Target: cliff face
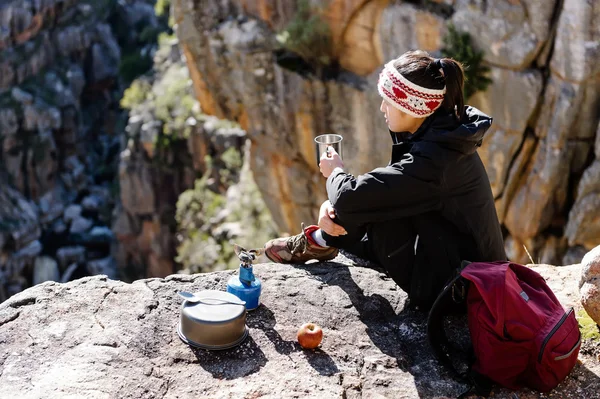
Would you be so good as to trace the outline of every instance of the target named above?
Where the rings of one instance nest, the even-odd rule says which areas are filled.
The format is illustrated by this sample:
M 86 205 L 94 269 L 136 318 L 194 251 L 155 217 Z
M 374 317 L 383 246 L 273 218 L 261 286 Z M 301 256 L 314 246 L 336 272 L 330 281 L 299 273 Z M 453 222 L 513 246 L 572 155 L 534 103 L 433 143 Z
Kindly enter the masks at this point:
M 85 275 L 101 273 L 116 276 L 116 264 L 110 253 L 113 235 L 109 229 L 116 188 L 113 184 L 121 142 L 118 101 L 120 96 L 119 69 L 122 54 L 120 40 L 127 41 L 137 34 L 135 25 L 157 26 L 152 2 L 135 1 L 119 4 L 112 0 L 85 1 L 46 0 L 42 1 L 10 0 L 0 4 L 0 301 L 29 286 L 46 280 L 65 281 Z M 111 25 L 115 16 L 119 16 L 120 36 L 113 32 Z
M 344 135 L 344 161 L 353 174 L 363 173 L 390 160 L 387 130 L 378 108 L 380 101 L 375 88 L 379 69 L 384 62 L 408 50 L 419 48 L 435 53 L 440 50 L 450 23 L 471 34 L 477 48 L 483 49 L 493 83 L 485 92 L 478 93 L 468 102 L 494 117 L 494 124 L 480 151 L 490 177 L 499 216 L 507 232 L 506 248 L 511 260 L 526 262 L 525 244 L 537 262 L 573 263 L 600 240 L 600 198 L 599 77 L 600 35 L 600 5 L 586 0 L 493 2 L 459 0 L 441 1 L 426 8 L 410 4 L 378 0 L 366 1 L 336 0 L 325 3 L 322 18 L 330 26 L 333 59 L 343 69 L 317 74 L 306 72 L 301 60 L 283 57 L 275 37 L 295 18 L 295 1 L 181 1 L 173 1 L 177 30 L 203 112 L 237 120 L 252 139 L 252 166 L 258 184 L 281 230 L 296 233 L 301 221 L 312 222 L 325 195 L 312 140 L 317 134 L 336 133 Z

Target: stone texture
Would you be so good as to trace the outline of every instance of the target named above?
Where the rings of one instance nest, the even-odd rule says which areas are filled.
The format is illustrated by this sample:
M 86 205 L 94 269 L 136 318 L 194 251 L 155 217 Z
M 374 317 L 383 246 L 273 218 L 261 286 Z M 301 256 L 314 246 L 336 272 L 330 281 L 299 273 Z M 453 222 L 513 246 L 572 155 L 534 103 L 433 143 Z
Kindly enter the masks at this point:
M 588 315 L 600 326 L 600 245 L 599 245 L 586 254 L 581 262 L 582 266 L 582 271 L 581 278 L 579 282 L 579 286 L 581 297 L 581 301 Z
M 42 283 L 46 281 L 53 281 L 57 282 L 60 281 L 60 271 L 57 263 L 52 257 L 43 256 L 35 259 L 34 265 L 33 278 L 32 282 L 34 286 L 35 285 Z
M 75 234 L 87 232 L 93 225 L 94 221 L 83 217 L 76 217 L 71 223 L 71 225 L 69 231 L 71 234 Z
M 90 81 L 95 82 L 102 81 L 108 79 L 112 79 L 119 74 L 118 66 L 121 59 L 121 50 L 113 35 L 109 25 L 103 23 L 96 25 L 96 32 L 95 32 L 98 42 L 92 46 L 93 68 L 93 75 Z M 135 7 L 136 2 L 132 7 Z
M 64 270 L 68 266 L 73 263 L 81 263 L 85 261 L 85 257 L 86 249 L 82 246 L 71 246 L 69 247 L 63 247 L 57 250 L 56 254 L 60 267 Z
M 538 253 L 539 262 L 544 264 L 561 265 L 565 264 L 567 265 L 570 263 L 563 263 L 562 255 L 564 254 L 568 245 L 567 239 L 564 237 L 558 237 L 554 235 L 550 235 L 544 242 L 541 248 Z
M 12 249 L 17 251 L 39 238 L 41 233 L 38 217 L 38 210 L 35 204 L 29 201 L 20 193 L 6 184 L 0 184 L 0 232 L 7 237 L 5 244 L 9 237 L 12 244 Z
M 13 136 L 18 130 L 19 126 L 18 122 L 17 115 L 14 109 L 10 108 L 0 109 L 0 126 L 2 133 L 2 137 Z
M 600 66 L 598 62 L 600 58 L 600 4 L 595 1 L 572 0 L 564 1 L 557 28 L 553 54 L 550 66 L 553 73 L 568 81 L 582 82 L 589 79 L 596 80 L 600 71 Z
M 599 82 L 581 83 L 575 83 L 563 80 L 552 74 L 547 85 L 540 116 L 535 129 L 536 136 L 543 138 L 553 136 L 563 139 L 586 139 L 593 142 L 598 125 L 598 121 L 600 117 L 600 112 L 595 105 L 600 99 L 600 94 L 596 92 L 599 86 Z
M 82 211 L 82 206 L 77 204 L 70 204 L 65 210 L 63 216 L 65 222 L 70 223 L 81 215 Z
M 64 183 L 67 189 L 73 191 L 78 192 L 84 189 L 87 185 L 86 170 L 85 166 L 76 155 L 72 155 L 67 158 L 64 162 L 64 171 L 61 175 L 62 182 Z
M 377 29 L 381 13 L 391 1 L 385 0 L 366 1 L 362 0 L 333 0 L 325 2 L 312 0 L 308 3 L 319 13 L 324 23 L 328 24 L 331 35 L 332 51 L 334 57 L 339 59 L 342 66 L 352 72 L 365 75 L 373 71 L 378 65 L 377 60 L 381 58 L 380 37 Z M 231 14 L 242 13 L 263 21 L 274 31 L 280 31 L 286 28 L 296 15 L 298 3 L 284 0 L 231 0 L 222 2 L 218 5 L 208 4 L 203 5 L 207 15 L 224 18 L 227 12 Z M 186 17 L 179 11 L 179 2 L 175 2 L 176 19 L 179 22 Z
M 0 277 L 3 277 L 4 283 L 7 283 L 7 291 L 13 291 L 8 293 L 9 296 L 21 290 L 22 276 L 23 271 L 33 266 L 36 258 L 40 255 L 42 248 L 40 241 L 34 240 L 18 250 L 13 252 L 8 256 L 1 254 L 3 259 Z M 11 288 L 11 279 L 17 283 Z
M 39 199 L 40 222 L 45 225 L 53 222 L 62 216 L 65 208 L 62 192 L 59 186 L 55 185 L 41 197 Z
M 426 336 L 426 316 L 404 308 L 405 294 L 387 277 L 375 270 L 330 263 L 299 267 L 269 264 L 255 265 L 255 274 L 263 280 L 262 306 L 247 315 L 249 337 L 238 347 L 224 351 L 194 350 L 181 342 L 176 331 L 181 303 L 177 291 L 224 290 L 232 271 L 193 275 L 174 275 L 167 278 L 142 280 L 127 284 L 99 276 L 85 278 L 65 284 L 45 283 L 18 294 L 0 305 L 0 353 L 4 353 L 1 367 L 0 386 L 6 398 L 66 396 L 73 395 L 89 398 L 114 397 L 260 397 L 289 398 L 303 396 L 330 398 L 414 398 L 455 397 L 466 388 L 443 373 L 425 342 Z M 588 385 L 595 382 L 600 366 L 591 356 L 582 353 L 573 373 L 551 394 L 558 397 L 589 398 Z M 309 319 L 324 328 L 324 338 L 319 350 L 302 350 L 295 340 L 298 327 Z M 561 269 L 559 278 L 551 266 L 541 265 L 539 269 L 567 306 L 571 301 L 572 277 L 566 275 L 573 270 Z M 494 398 L 541 398 L 547 395 L 525 390 L 515 392 L 495 388 Z M 450 323 L 451 331 L 462 331 L 467 320 L 455 319 Z
M 380 28 L 382 20 L 382 13 L 386 11 L 389 0 L 378 0 L 374 1 L 361 2 L 365 4 L 353 14 L 347 24 L 342 23 L 331 12 L 331 24 L 332 28 L 342 31 L 341 42 L 338 52 L 339 63 L 345 69 L 360 75 L 368 75 L 380 66 L 384 60 L 382 50 Z
M 597 245 L 600 234 L 600 160 L 597 159 L 584 173 L 579 183 L 577 191 L 576 200 L 569 213 L 569 219 L 565 229 L 565 234 L 571 246 L 578 245 L 582 245 L 589 249 Z
M 537 146 L 537 140 L 531 135 L 525 135 L 520 149 L 516 155 L 510 168 L 506 183 L 500 198 L 496 199 L 495 203 L 498 216 L 500 222 L 504 223 L 505 216 L 509 205 L 514 197 L 516 191 L 519 189 L 523 182 L 522 180 L 526 169 L 531 161 L 531 158 Z
M 513 236 L 508 235 L 504 241 L 505 250 L 508 260 L 521 264 L 530 262 L 530 259 L 528 257 L 523 245 L 512 237 Z
M 484 162 L 495 198 L 501 196 L 507 183 L 507 179 L 510 167 L 523 142 L 525 130 L 538 104 L 543 86 L 542 74 L 536 70 L 528 70 L 520 72 L 493 67 L 492 66 L 490 76 L 492 83 L 485 92 L 478 92 L 471 99 L 469 103 L 493 117 L 494 121 L 492 127 L 485 137 L 479 153 Z
M 579 289 L 579 281 L 582 271 L 582 264 L 578 263 L 561 266 L 557 266 L 541 263 L 543 264 L 527 264 L 528 267 L 542 275 L 545 278 L 546 282 L 561 304 L 566 308 L 573 307 L 575 311 L 581 309 L 582 305 L 580 300 Z
M 446 32 L 445 22 L 440 16 L 423 11 L 412 5 L 408 4 L 390 4 L 383 12 L 380 18 L 378 30 L 381 49 L 381 55 L 378 59 L 379 63 L 378 67 L 380 70 L 381 64 L 395 58 L 409 50 L 420 49 L 433 52 L 439 50 L 442 45 L 442 38 Z
M 143 277 L 164 277 L 176 271 L 176 246 L 181 243 L 176 237 L 179 222 L 175 218 L 178 200 L 182 193 L 194 187 L 195 180 L 201 177 L 210 182 L 210 188 L 219 193 L 226 191 L 225 177 L 221 157 L 228 150 L 239 150 L 245 139 L 245 132 L 230 122 L 199 114 L 199 104 L 195 101 L 189 73 L 175 38 L 159 49 L 155 57 L 155 69 L 160 72 L 145 80 L 152 94 L 148 96 L 131 110 L 121 148 L 119 167 L 119 181 L 121 204 L 115 210 L 112 220 L 106 220 L 111 224 L 119 245 L 113 253 L 116 263 L 127 280 Z M 200 212 L 196 219 L 202 219 L 204 215 Z M 168 128 L 169 136 L 162 135 Z M 179 122 L 182 126 L 176 127 Z
M 521 1 L 485 0 L 456 0 L 454 7 L 455 11 L 451 18 L 451 22 L 461 31 L 469 32 L 476 46 L 485 52 L 485 60 L 494 65 L 517 70 L 527 68 L 536 57 L 550 36 L 551 23 L 556 1 L 525 0 Z
M 87 265 L 86 265 L 88 273 L 91 275 L 105 275 L 108 277 L 113 279 L 117 278 L 117 266 L 115 262 L 115 259 L 110 256 L 105 258 L 88 261 Z
M 153 189 L 152 178 L 149 165 L 145 165 L 143 158 L 127 150 L 121 154 L 121 161 L 119 167 L 120 193 L 122 206 L 130 213 L 134 215 L 153 214 L 155 211 L 155 192 Z
M 596 131 L 595 150 L 596 159 L 600 159 L 600 123 L 599 121 L 598 127 Z
M 581 158 L 576 141 L 593 139 L 597 125 L 598 111 L 593 105 L 600 97 L 594 85 L 578 84 L 563 81 L 553 76 L 547 86 L 544 101 L 535 131 L 537 137 L 541 138 L 524 175 L 522 182 L 516 191 L 506 214 L 505 223 L 510 233 L 521 240 L 534 236 L 550 225 L 554 216 L 563 212 L 566 204 L 569 175 L 577 158 Z M 587 149 L 583 151 L 586 155 L 591 149 L 591 143 L 583 141 Z M 523 210 L 527 210 L 527 217 L 523 217 Z
M 515 192 L 505 215 L 504 222 L 510 233 L 521 241 L 534 236 L 550 225 L 553 215 L 561 209 L 566 198 L 566 190 L 568 182 L 568 165 L 563 164 L 563 160 L 567 155 L 566 148 L 555 150 L 554 144 L 542 139 L 538 144 L 533 154 L 533 158 L 529 163 L 525 171 L 525 178 L 520 176 L 521 182 Z
M 562 264 L 568 265 L 570 264 L 581 263 L 582 259 L 587 253 L 586 249 L 581 246 L 568 247 L 570 248 L 566 252 L 563 258 Z
M 63 274 L 62 274 L 60 282 L 62 283 L 66 283 L 72 280 L 72 277 L 76 271 L 80 268 L 80 264 L 76 263 L 73 263 L 67 267 Z

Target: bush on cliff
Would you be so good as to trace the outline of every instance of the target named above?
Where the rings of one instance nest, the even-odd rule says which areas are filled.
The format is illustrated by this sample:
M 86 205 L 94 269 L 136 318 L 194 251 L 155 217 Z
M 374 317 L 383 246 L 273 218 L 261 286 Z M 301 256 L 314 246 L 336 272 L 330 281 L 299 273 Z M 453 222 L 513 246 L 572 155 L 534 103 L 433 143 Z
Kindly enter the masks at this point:
M 331 32 L 328 25 L 323 19 L 321 15 L 323 11 L 311 7 L 310 3 L 306 0 L 302 0 L 298 2 L 298 7 L 293 18 L 277 36 L 278 42 L 287 50 L 297 54 L 314 67 L 317 71 L 333 63 L 333 45 Z
M 247 148 L 244 159 L 239 151 L 230 147 L 218 158 L 207 157 L 208 170 L 201 179 L 197 180 L 194 188 L 181 194 L 177 203 L 176 219 L 178 224 L 177 238 L 180 244 L 177 249 L 178 254 L 176 261 L 182 264 L 186 273 L 197 273 L 238 267 L 239 261 L 233 250 L 233 244 L 238 243 L 249 248 L 262 247 L 266 241 L 276 236 L 276 228 L 253 177 L 248 162 L 249 148 Z M 229 188 L 224 196 L 215 190 L 216 179 L 220 179 L 219 183 Z
M 476 49 L 472 43 L 470 34 L 466 32 L 459 32 L 451 23 L 448 28 L 448 34 L 443 38 L 444 46 L 441 51 L 443 56 L 455 59 L 463 64 L 465 68 L 465 78 L 464 93 L 466 100 L 479 91 L 485 91 L 492 81 L 488 76 L 490 69 L 484 63 L 484 52 Z

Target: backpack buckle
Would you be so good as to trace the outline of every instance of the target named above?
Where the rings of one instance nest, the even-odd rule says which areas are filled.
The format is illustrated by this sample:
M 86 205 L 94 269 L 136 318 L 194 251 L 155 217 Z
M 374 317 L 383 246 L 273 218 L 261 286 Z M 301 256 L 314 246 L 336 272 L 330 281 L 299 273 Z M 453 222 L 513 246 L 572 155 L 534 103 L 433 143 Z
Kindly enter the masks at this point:
M 452 285 L 452 289 L 451 296 L 454 302 L 459 304 L 465 301 L 466 295 L 466 288 L 464 282 L 458 280 Z

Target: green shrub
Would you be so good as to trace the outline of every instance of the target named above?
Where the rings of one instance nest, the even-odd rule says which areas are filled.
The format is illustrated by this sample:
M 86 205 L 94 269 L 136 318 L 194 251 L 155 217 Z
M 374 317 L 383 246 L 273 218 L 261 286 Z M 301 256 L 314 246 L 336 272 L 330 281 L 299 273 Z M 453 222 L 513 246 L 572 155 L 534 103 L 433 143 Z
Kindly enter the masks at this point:
M 332 63 L 333 45 L 331 32 L 328 25 L 321 16 L 321 10 L 311 8 L 310 3 L 306 0 L 300 0 L 298 3 L 298 8 L 294 17 L 277 36 L 278 42 L 286 49 L 297 54 L 310 64 L 317 67 L 330 65 Z
M 238 243 L 249 248 L 262 247 L 264 243 L 276 236 L 276 227 L 250 171 L 249 162 L 242 159 L 242 153 L 231 147 L 218 158 L 207 156 L 205 160 L 208 170 L 201 179 L 196 180 L 194 189 L 188 190 L 181 194 L 177 203 L 177 211 L 176 216 L 179 245 L 176 259 L 189 273 L 196 273 L 236 267 L 240 264 L 233 250 L 233 244 Z M 227 197 L 213 191 L 208 183 L 215 169 L 219 171 L 219 176 L 227 181 L 221 182 L 227 187 L 238 185 L 232 192 L 228 192 Z M 240 225 L 240 235 L 232 238 L 221 237 L 215 233 L 224 222 Z M 225 214 L 225 220 L 215 220 L 215 216 Z
M 138 79 L 133 82 L 129 88 L 125 90 L 123 97 L 120 102 L 122 108 L 131 110 L 138 105 L 142 104 L 147 98 L 149 93 L 151 92 L 151 87 L 150 83 L 142 79 Z
M 194 188 L 181 193 L 177 202 L 175 217 L 179 233 L 180 244 L 177 250 L 178 254 L 175 260 L 187 268 L 194 267 L 205 271 L 213 269 L 221 251 L 220 246 L 209 233 L 210 221 L 223 207 L 225 203 L 225 197 L 210 190 L 207 186 L 207 177 L 210 173 L 206 173 L 204 177 L 196 181 Z
M 170 8 L 171 4 L 171 0 L 157 0 L 155 6 L 155 14 L 160 17 L 169 13 Z
M 577 313 L 576 317 L 580 327 L 582 338 L 585 340 L 589 340 L 596 341 L 600 342 L 600 327 L 594 321 L 587 313 L 584 309 L 580 309 Z
M 242 157 L 239 151 L 235 147 L 231 147 L 225 150 L 221 156 L 221 159 L 228 170 L 237 171 L 242 167 L 243 162 Z
M 199 118 L 199 108 L 197 105 L 197 101 L 193 95 L 192 83 L 187 69 L 185 65 L 175 65 L 168 68 L 164 73 L 160 81 L 156 81 L 152 90 L 156 117 L 164 122 L 163 132 L 167 135 L 175 134 L 179 137 L 183 138 L 187 138 L 189 134 L 189 130 L 185 122 L 192 116 Z
M 448 28 L 448 34 L 443 38 L 444 46 L 441 51 L 444 57 L 452 58 L 462 63 L 465 68 L 465 76 L 464 95 L 466 100 L 479 91 L 485 91 L 492 81 L 488 76 L 490 69 L 483 62 L 485 52 L 475 49 L 472 43 L 470 34 L 466 32 L 459 32 L 451 23 Z
M 174 33 L 162 32 L 160 33 L 159 33 L 157 41 L 158 41 L 159 47 L 160 48 L 164 48 L 162 47 L 168 46 L 170 41 L 177 39 L 177 37 Z

